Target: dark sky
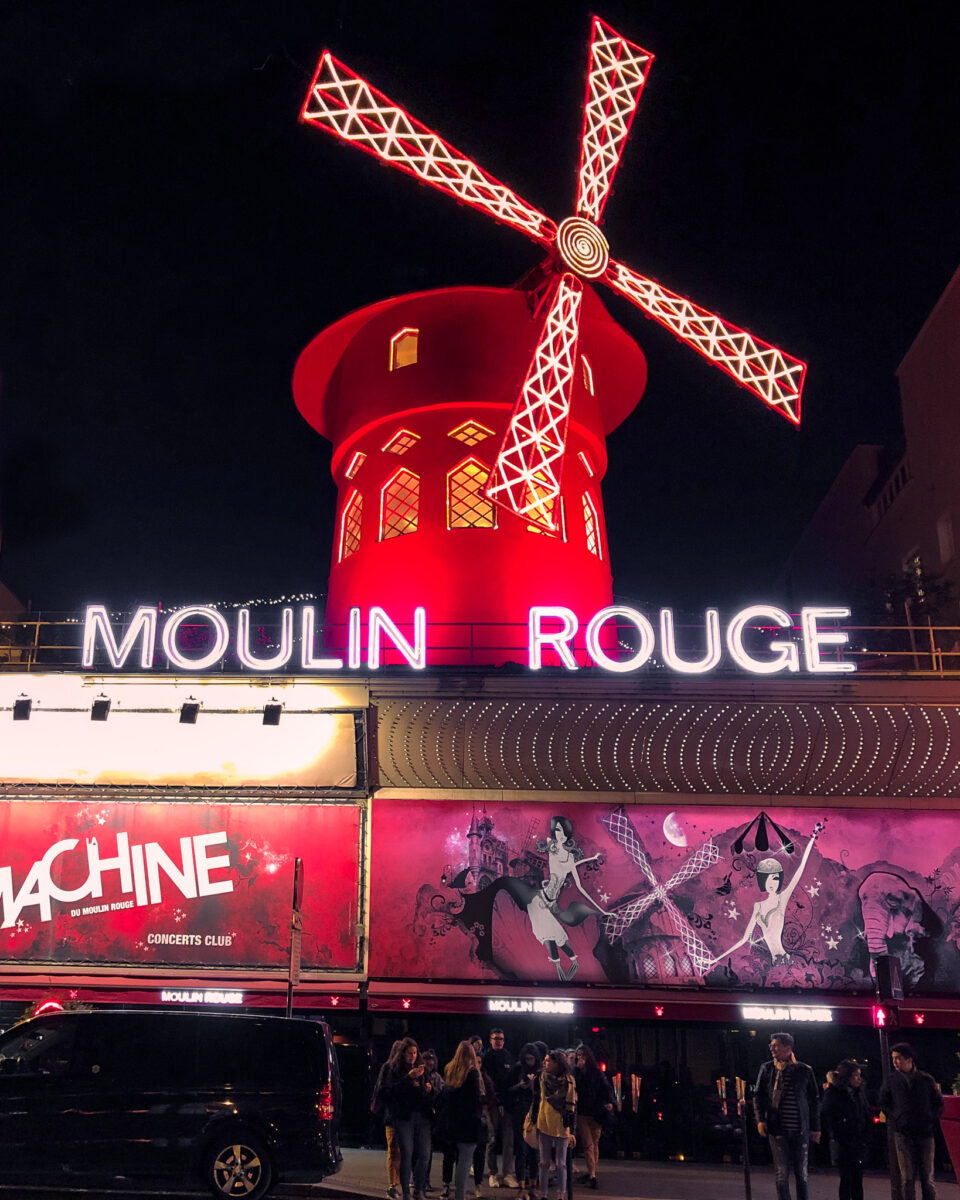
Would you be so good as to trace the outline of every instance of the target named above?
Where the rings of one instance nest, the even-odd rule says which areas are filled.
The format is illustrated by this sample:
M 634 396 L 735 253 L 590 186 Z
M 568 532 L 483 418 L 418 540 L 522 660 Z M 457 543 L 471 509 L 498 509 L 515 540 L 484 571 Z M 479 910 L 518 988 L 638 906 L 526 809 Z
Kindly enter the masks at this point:
M 0 578 L 37 609 L 66 610 L 83 604 L 236 600 L 323 589 L 328 564 L 334 502 L 329 448 L 295 412 L 289 382 L 297 354 L 319 329 L 355 307 L 405 291 L 462 284 L 509 285 L 540 257 L 527 239 L 296 122 L 309 77 L 323 45 L 556 220 L 572 209 L 590 8 L 576 2 L 376 3 L 371 0 L 198 0 L 154 3 L 6 0 L 0 9 L 0 450 L 2 466 Z M 894 370 L 960 261 L 960 89 L 944 7 L 930 3 L 806 4 L 608 0 L 599 15 L 657 56 L 605 221 L 614 256 L 810 363 L 799 432 L 622 301 L 607 304 L 646 350 L 651 378 L 643 403 L 612 438 L 604 495 L 617 592 L 644 602 L 692 607 L 773 597 L 778 566 L 854 444 L 896 438 L 899 412 Z

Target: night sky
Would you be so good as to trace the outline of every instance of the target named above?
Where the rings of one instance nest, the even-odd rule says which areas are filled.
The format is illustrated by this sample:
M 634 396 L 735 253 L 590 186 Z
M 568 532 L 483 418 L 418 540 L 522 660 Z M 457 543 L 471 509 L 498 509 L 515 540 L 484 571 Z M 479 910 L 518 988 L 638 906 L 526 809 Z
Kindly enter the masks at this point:
M 437 286 L 511 284 L 541 257 L 525 238 L 296 121 L 317 56 L 324 46 L 557 221 L 573 209 L 590 8 L 578 3 L 483 0 L 467 4 L 213 0 L 155 3 L 6 0 L 0 11 L 0 446 L 2 464 L 0 578 L 35 609 L 242 600 L 324 589 L 335 505 L 328 446 L 295 412 L 289 383 L 296 356 L 316 332 L 348 311 L 390 295 Z M 775 598 L 778 568 L 854 444 L 896 438 L 900 411 L 894 371 L 960 261 L 960 88 L 944 5 L 904 3 L 807 4 L 607 0 L 598 14 L 657 56 L 605 218 L 614 256 L 809 363 L 800 431 L 604 288 L 602 299 L 645 349 L 651 377 L 643 403 L 609 441 L 610 469 L 603 486 L 616 593 L 642 603 L 693 608 Z

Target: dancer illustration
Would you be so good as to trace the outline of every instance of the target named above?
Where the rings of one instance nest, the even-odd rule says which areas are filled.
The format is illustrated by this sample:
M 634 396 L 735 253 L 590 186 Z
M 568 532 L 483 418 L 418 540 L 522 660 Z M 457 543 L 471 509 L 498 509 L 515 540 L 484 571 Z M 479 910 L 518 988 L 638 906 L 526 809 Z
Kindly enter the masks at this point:
M 801 878 L 816 840 L 823 827 L 819 822 L 815 827 L 804 851 L 795 873 L 786 888 L 782 890 L 784 871 L 782 862 L 775 858 L 764 858 L 757 864 L 756 875 L 758 886 L 763 895 L 754 905 L 750 919 L 743 935 L 736 943 L 714 960 L 714 965 L 730 955 L 745 944 L 758 944 L 762 939 L 771 955 L 774 966 L 786 963 L 790 956 L 783 946 L 782 940 L 785 924 L 787 906 Z M 759 928 L 760 938 L 753 939 L 754 931 Z
M 538 851 L 547 853 L 548 874 L 538 885 L 522 878 L 506 877 L 497 880 L 477 893 L 463 896 L 463 910 L 457 919 L 467 928 L 476 932 L 478 937 L 477 955 L 485 962 L 493 959 L 491 924 L 494 903 L 499 892 L 505 892 L 528 917 L 532 933 L 544 947 L 561 980 L 571 980 L 579 968 L 578 957 L 569 943 L 567 929 L 578 926 L 592 915 L 609 915 L 591 897 L 580 880 L 578 867 L 600 859 L 600 854 L 585 857 L 573 836 L 572 822 L 564 816 L 555 816 L 550 819 L 549 838 L 537 846 Z M 565 907 L 560 904 L 561 892 L 571 882 L 590 904 L 577 900 Z M 565 968 L 560 957 L 562 952 L 569 962 Z

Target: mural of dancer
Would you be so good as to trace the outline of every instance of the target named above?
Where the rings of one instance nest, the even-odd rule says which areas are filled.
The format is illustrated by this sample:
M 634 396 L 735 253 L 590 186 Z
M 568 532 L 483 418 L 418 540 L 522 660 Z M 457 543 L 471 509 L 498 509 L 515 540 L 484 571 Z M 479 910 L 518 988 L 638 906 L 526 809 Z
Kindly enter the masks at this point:
M 823 827 L 819 822 L 814 829 L 795 872 L 787 886 L 783 889 L 784 869 L 783 864 L 778 858 L 770 857 L 760 860 L 756 867 L 756 879 L 763 898 L 756 901 L 746 928 L 740 939 L 732 946 L 714 959 L 713 965 L 730 956 L 743 945 L 765 943 L 774 965 L 785 964 L 790 957 L 782 942 L 788 904 L 802 877 L 815 842 Z M 758 928 L 761 937 L 754 939 L 753 934 Z
M 500 893 L 506 894 L 527 916 L 532 934 L 543 947 L 560 980 L 571 980 L 579 968 L 578 956 L 570 945 L 567 929 L 581 925 L 588 917 L 607 915 L 586 890 L 580 878 L 579 867 L 603 860 L 598 853 L 587 858 L 574 838 L 572 822 L 564 815 L 550 817 L 548 839 L 537 846 L 538 851 L 547 854 L 547 876 L 537 884 L 522 878 L 504 876 L 472 895 L 465 895 L 460 922 L 479 933 L 478 956 L 489 961 L 493 957 L 490 931 L 494 902 Z M 587 901 L 575 900 L 565 906 L 561 906 L 561 893 L 571 882 Z M 565 966 L 561 954 L 568 960 Z

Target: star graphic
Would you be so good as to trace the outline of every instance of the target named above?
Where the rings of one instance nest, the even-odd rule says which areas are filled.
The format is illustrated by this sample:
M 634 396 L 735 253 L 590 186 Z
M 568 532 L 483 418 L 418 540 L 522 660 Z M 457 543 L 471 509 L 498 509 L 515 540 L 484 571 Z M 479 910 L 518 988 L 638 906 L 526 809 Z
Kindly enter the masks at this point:
M 736 907 L 732 907 L 727 911 L 726 916 L 730 919 L 735 919 L 739 917 L 739 912 Z
M 610 895 L 604 891 L 599 894 L 599 898 L 602 904 L 607 904 L 610 899 Z
M 828 947 L 831 951 L 836 950 L 839 944 L 839 941 L 833 937 L 830 937 L 826 943 Z
M 808 886 L 805 890 L 807 891 L 811 898 L 818 897 L 820 888 L 818 886 Z

